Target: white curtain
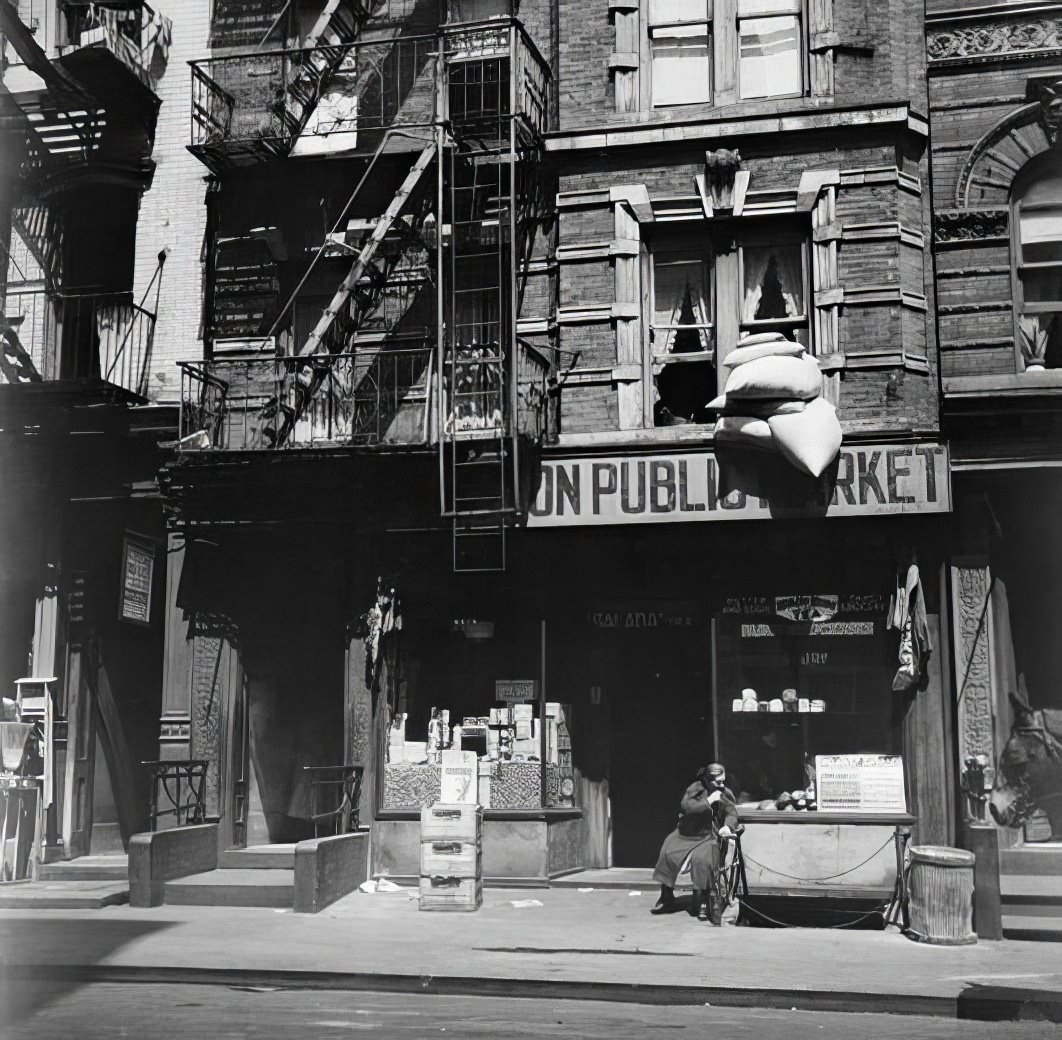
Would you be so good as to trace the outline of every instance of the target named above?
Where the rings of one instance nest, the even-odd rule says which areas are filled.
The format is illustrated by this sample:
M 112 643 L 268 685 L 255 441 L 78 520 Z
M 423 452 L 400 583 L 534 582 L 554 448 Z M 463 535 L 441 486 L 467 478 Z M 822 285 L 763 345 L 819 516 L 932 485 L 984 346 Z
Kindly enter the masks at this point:
M 654 324 L 656 331 L 654 348 L 656 352 L 670 352 L 674 345 L 678 325 L 708 325 L 709 319 L 705 263 L 701 259 L 661 260 L 654 265 Z M 701 329 L 702 349 L 707 349 L 707 331 Z M 683 321 L 683 311 L 688 307 L 691 313 Z
M 794 317 L 801 315 L 803 310 L 803 278 L 800 246 L 795 245 L 780 248 L 766 247 L 745 247 L 742 252 L 742 260 L 744 271 L 744 297 L 742 315 L 743 322 L 752 322 L 758 319 Z M 774 260 L 785 309 L 785 314 L 757 315 L 763 293 L 764 281 L 772 259 Z

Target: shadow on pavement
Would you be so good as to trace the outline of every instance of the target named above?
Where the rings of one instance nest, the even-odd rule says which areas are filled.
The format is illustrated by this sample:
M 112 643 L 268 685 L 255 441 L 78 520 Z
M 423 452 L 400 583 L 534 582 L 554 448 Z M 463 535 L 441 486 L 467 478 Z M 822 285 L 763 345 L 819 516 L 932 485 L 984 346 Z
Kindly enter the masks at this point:
M 96 965 L 120 948 L 145 936 L 173 926 L 173 922 L 93 919 L 42 919 L 38 916 L 5 916 L 0 922 L 0 1028 L 19 1022 L 45 1005 L 80 987 L 81 983 L 68 966 Z

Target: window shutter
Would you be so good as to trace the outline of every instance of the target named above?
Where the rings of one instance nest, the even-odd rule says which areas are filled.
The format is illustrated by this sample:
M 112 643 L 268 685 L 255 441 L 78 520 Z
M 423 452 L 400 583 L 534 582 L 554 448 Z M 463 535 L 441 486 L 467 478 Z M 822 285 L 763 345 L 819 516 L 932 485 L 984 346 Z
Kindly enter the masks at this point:
M 809 0 L 810 87 L 812 96 L 827 97 L 833 95 L 833 67 L 834 49 L 837 44 L 837 35 L 834 29 L 834 0 Z
M 615 26 L 615 50 L 609 60 L 609 69 L 613 79 L 616 111 L 621 113 L 636 112 L 639 108 L 639 80 L 641 41 L 641 24 L 639 0 L 609 0 L 609 7 Z
M 830 185 L 823 187 L 812 209 L 812 282 L 813 291 L 812 342 L 816 355 L 820 357 L 835 353 L 838 349 L 838 329 L 839 307 L 844 295 L 838 280 L 838 241 L 841 233 L 836 221 L 836 188 Z M 839 374 L 835 371 L 824 377 L 825 397 L 836 406 L 839 398 Z

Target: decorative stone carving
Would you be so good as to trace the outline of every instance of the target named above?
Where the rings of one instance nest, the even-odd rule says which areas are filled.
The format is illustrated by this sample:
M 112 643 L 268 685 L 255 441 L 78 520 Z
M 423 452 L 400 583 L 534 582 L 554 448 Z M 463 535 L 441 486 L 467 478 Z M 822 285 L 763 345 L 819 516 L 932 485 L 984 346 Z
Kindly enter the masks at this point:
M 1000 23 L 958 26 L 929 31 L 927 42 L 927 55 L 930 61 L 940 61 L 952 59 L 986 59 L 1035 51 L 1062 49 L 1062 18 L 1043 18 L 1032 20 L 1011 21 Z
M 736 175 L 741 166 L 742 161 L 739 151 L 726 149 L 716 149 L 705 153 L 705 177 L 713 208 L 717 210 L 734 208 L 734 189 Z
M 993 730 L 992 689 L 990 654 L 990 576 L 987 566 L 970 565 L 953 567 L 957 638 L 955 651 L 956 677 L 958 685 L 959 755 L 960 763 L 970 756 L 984 754 L 995 762 Z
M 937 243 L 1004 237 L 1008 234 L 1009 214 L 1007 210 L 995 209 L 991 210 L 943 211 L 937 213 L 934 222 L 935 239 Z
M 1053 148 L 1058 146 L 1060 141 L 1059 130 L 1062 125 L 1062 78 L 1050 83 L 1029 83 L 1030 92 L 1034 90 L 1040 106 L 1039 122 Z

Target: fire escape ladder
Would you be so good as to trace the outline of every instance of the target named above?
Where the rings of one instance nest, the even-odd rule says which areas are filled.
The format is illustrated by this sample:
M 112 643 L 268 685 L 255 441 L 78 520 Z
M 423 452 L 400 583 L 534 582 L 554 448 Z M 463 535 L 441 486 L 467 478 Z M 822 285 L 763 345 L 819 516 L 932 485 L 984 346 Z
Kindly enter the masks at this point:
M 451 174 L 451 206 L 452 236 L 449 293 L 450 324 L 445 361 L 448 402 L 440 449 L 443 468 L 444 515 L 452 520 L 454 572 L 504 571 L 506 564 L 506 530 L 517 512 L 514 462 L 516 449 L 510 389 L 513 348 L 510 281 L 511 166 L 503 155 L 488 153 L 453 155 Z
M 396 192 L 384 213 L 377 221 L 367 241 L 318 322 L 297 353 L 308 361 L 296 369 L 295 397 L 292 406 L 286 409 L 279 424 L 275 443 L 279 446 L 284 442 L 328 375 L 328 365 L 315 364 L 313 359 L 343 353 L 354 339 L 360 318 L 371 309 L 386 280 L 375 260 L 384 239 L 393 228 L 436 154 L 436 145 L 433 140 L 425 146 Z
M 348 51 L 348 46 L 355 38 L 379 5 L 378 0 L 328 0 L 319 18 L 305 38 L 300 60 L 285 91 L 286 96 L 278 102 L 275 111 L 286 133 L 289 144 L 293 144 L 305 127 L 331 76 L 341 64 Z
M 11 213 L 12 229 L 22 238 L 30 254 L 40 267 L 49 291 L 56 291 L 61 281 L 61 234 L 57 223 L 45 205 L 35 205 L 23 208 L 12 208 Z

